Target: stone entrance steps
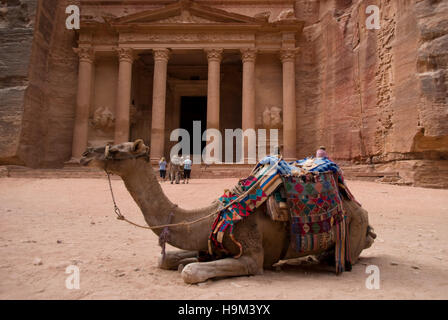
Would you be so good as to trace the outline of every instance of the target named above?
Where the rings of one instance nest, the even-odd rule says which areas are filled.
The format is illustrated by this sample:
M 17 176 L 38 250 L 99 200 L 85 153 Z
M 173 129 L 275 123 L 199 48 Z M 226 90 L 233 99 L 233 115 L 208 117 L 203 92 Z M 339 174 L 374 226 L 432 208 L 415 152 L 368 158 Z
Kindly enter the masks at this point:
M 27 178 L 40 178 L 44 179 L 67 178 L 106 178 L 105 172 L 98 169 L 88 168 L 73 165 L 69 165 L 59 169 L 35 169 L 19 166 L 6 166 L 0 167 L 0 177 Z M 254 165 L 236 165 L 232 166 L 218 165 L 207 166 L 203 165 L 193 165 L 191 176 L 194 179 L 208 179 L 231 178 L 241 178 L 249 175 Z M 154 170 L 158 171 L 158 166 L 153 166 Z M 119 177 L 111 176 L 114 178 L 119 179 Z
M 4 166 L 0 167 L 0 177 L 27 178 L 40 178 L 44 179 L 67 178 L 106 178 L 106 174 L 99 169 L 87 168 L 73 165 L 58 169 L 34 169 L 26 167 L 16 166 Z M 203 164 L 199 165 L 193 165 L 191 177 L 194 179 L 209 179 L 232 178 L 243 178 L 249 175 L 254 166 L 252 165 L 213 165 L 207 166 Z M 346 179 L 384 182 L 395 183 L 399 181 L 400 177 L 398 172 L 384 172 L 369 170 L 364 167 L 350 166 L 342 167 Z M 157 171 L 159 166 L 152 166 Z M 120 179 L 116 176 L 111 176 L 115 179 Z
M 401 179 L 399 175 L 399 172 L 395 171 L 377 171 L 371 168 L 364 166 L 342 166 L 342 168 L 345 180 L 346 179 L 368 181 L 384 182 L 393 183 L 397 182 Z

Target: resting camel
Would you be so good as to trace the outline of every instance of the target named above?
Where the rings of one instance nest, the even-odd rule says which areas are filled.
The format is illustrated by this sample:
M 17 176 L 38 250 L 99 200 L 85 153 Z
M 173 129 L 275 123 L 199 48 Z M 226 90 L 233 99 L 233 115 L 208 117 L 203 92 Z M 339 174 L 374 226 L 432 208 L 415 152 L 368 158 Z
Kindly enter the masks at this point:
M 198 252 L 207 252 L 209 234 L 217 213 L 187 227 L 185 225 L 169 227 L 170 234 L 167 241 L 170 245 L 183 250 L 176 252 L 167 252 L 164 259 L 159 259 L 159 267 L 165 269 L 182 269 L 181 276 L 186 283 L 200 283 L 212 278 L 262 274 L 264 268 L 270 268 L 281 259 L 284 260 L 311 255 L 317 255 L 327 253 L 322 251 L 308 252 L 300 254 L 290 247 L 284 250 L 284 245 L 288 238 L 288 233 L 285 228 L 285 222 L 272 221 L 266 213 L 266 205 L 262 204 L 252 215 L 236 224 L 234 230 L 234 235 L 243 247 L 243 255 L 238 258 L 224 258 L 206 262 L 198 262 Z M 140 208 L 146 222 L 150 226 L 158 226 L 166 224 L 174 224 L 186 221 L 193 221 L 211 214 L 219 208 L 219 202 L 215 201 L 207 207 L 193 210 L 186 210 L 179 207 L 169 200 L 164 193 L 148 160 L 149 147 L 145 146 L 142 140 L 138 140 L 133 143 L 128 142 L 112 146 L 88 149 L 81 160 L 82 165 L 99 168 L 120 176 L 123 180 L 127 189 Z M 350 243 L 352 263 L 356 262 L 362 250 L 368 248 L 373 242 L 375 235 L 369 226 L 367 212 L 354 202 L 345 200 L 344 204 L 349 220 Z M 232 256 L 236 256 L 240 251 L 238 247 L 226 233 L 223 242 L 224 246 L 229 250 Z M 163 229 L 153 229 L 159 237 Z

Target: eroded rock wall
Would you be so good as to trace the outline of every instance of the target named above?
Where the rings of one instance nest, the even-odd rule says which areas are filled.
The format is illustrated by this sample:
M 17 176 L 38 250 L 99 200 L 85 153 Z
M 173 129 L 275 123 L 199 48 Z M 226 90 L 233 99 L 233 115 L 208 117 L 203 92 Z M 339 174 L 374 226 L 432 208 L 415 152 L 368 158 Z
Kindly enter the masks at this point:
M 296 0 L 295 11 L 298 19 L 306 22 L 303 34 L 297 41 L 301 51 L 297 61 L 297 158 L 313 154 L 318 146 L 326 145 L 331 157 L 342 163 L 363 165 L 364 170 L 398 171 L 400 182 L 425 186 L 448 187 L 448 106 L 447 101 L 448 71 L 448 0 Z M 34 167 L 59 167 L 70 158 L 76 96 L 78 59 L 71 49 L 76 46 L 76 33 L 65 29 L 65 7 L 69 4 L 79 4 L 80 0 L 0 0 L 0 164 L 23 164 Z M 116 16 L 161 6 L 147 4 L 128 6 L 124 3 L 105 13 L 102 7 L 82 13 L 100 21 L 102 16 Z M 199 1 L 235 12 L 254 14 L 270 9 L 273 18 L 281 8 L 280 1 L 275 7 L 250 10 L 247 4 L 242 11 L 225 2 Z M 380 30 L 366 30 L 366 7 L 373 4 L 380 8 Z
M 68 4 L 79 4 L 79 1 L 57 0 L 2 0 L 0 24 L 0 61 L 0 96 L 2 107 L 0 111 L 1 130 L 0 147 L 0 163 L 25 165 L 33 167 L 55 167 L 60 166 L 70 158 L 72 134 L 77 83 L 77 58 L 72 49 L 76 44 L 76 32 L 65 29 L 65 9 Z
M 300 157 L 312 154 L 319 145 L 325 145 L 334 159 L 348 163 L 367 164 L 366 170 L 374 170 L 376 165 L 383 170 L 396 170 L 401 173 L 401 182 L 417 185 L 429 185 L 421 178 L 426 174 L 434 176 L 429 170 L 429 161 L 434 161 L 436 175 L 443 174 L 445 178 L 430 186 L 448 186 L 448 173 L 446 163 L 448 156 L 448 109 L 446 84 L 448 41 L 448 5 L 447 1 L 384 0 L 380 1 L 348 0 L 296 1 L 296 13 L 298 18 L 307 21 L 303 35 L 299 40 L 299 45 L 302 49 L 297 64 L 298 148 Z M 366 7 L 373 4 L 380 8 L 380 30 L 370 30 L 366 29 Z M 424 171 L 410 175 L 409 170 Z
M 28 77 L 28 73 L 33 37 L 35 16 L 37 7 L 37 1 L 33 0 L 14 1 L 12 0 L 2 0 L 0 3 L 0 159 L 1 163 L 12 164 L 22 163 L 17 156 L 17 152 L 20 141 L 20 135 L 22 122 L 23 106 L 24 96 L 29 84 Z

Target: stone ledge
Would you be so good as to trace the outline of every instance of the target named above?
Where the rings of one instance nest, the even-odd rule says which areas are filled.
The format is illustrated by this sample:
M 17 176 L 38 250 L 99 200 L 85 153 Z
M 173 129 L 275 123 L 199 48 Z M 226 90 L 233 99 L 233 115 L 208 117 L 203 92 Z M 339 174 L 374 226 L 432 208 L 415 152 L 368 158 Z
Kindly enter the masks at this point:
M 369 165 L 347 165 L 341 167 L 344 173 L 345 178 L 351 180 L 359 180 L 402 185 L 431 188 L 448 188 L 448 161 L 444 160 L 437 161 L 425 160 L 410 160 L 408 161 L 399 161 L 385 164 Z M 70 165 L 60 169 L 35 169 L 19 166 L 0 166 L 0 177 L 56 179 L 61 178 L 97 178 L 106 179 L 105 173 L 98 169 L 88 168 Z M 248 177 L 254 165 L 193 165 L 191 175 L 193 179 L 241 178 Z M 154 165 L 154 170 L 158 171 L 158 166 Z M 121 179 L 117 176 L 112 176 L 113 179 Z

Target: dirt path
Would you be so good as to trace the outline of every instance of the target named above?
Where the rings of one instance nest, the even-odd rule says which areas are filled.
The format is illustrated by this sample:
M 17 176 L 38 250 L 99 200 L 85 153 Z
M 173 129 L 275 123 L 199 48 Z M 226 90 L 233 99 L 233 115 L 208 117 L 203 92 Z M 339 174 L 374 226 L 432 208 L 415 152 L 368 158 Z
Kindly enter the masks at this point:
M 186 285 L 177 272 L 160 270 L 155 267 L 160 250 L 157 237 L 150 231 L 135 228 L 115 219 L 106 180 L 96 179 L 27 179 L 1 178 L 0 183 L 0 299 L 171 299 L 233 299 L 237 291 L 239 299 L 438 299 L 448 299 L 448 190 L 439 190 L 394 186 L 364 182 L 350 181 L 349 185 L 357 198 L 369 212 L 371 224 L 379 236 L 373 247 L 363 252 L 362 258 L 352 271 L 338 277 L 326 269 L 307 266 L 284 266 L 281 271 L 267 271 L 261 276 L 242 277 L 212 281 L 199 285 Z M 190 185 L 177 185 L 163 184 L 164 190 L 173 201 L 186 208 L 205 205 L 220 195 L 224 188 L 234 186 L 236 179 L 194 180 Z M 143 217 L 120 180 L 113 181 L 118 203 L 127 217 L 143 223 Z M 65 288 L 66 267 L 73 264 L 80 268 L 81 290 L 69 290 Z M 366 289 L 366 266 L 374 264 L 380 268 L 380 290 Z

